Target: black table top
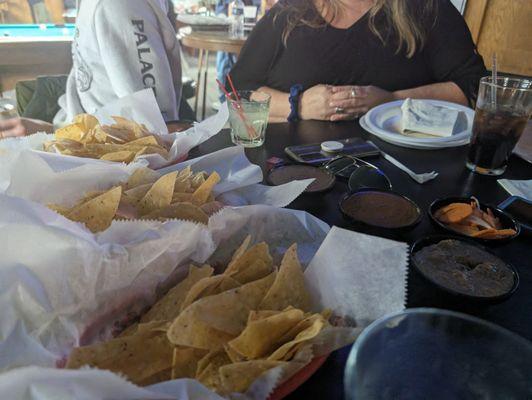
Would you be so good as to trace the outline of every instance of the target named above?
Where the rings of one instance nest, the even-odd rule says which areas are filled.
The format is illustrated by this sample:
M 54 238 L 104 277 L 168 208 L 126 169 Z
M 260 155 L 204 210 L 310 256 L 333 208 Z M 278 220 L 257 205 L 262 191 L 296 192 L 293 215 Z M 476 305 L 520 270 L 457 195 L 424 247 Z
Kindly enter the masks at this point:
M 440 175 L 434 180 L 420 186 L 404 173 L 381 157 L 368 160 L 381 168 L 391 180 L 394 190 L 412 199 L 425 211 L 434 199 L 452 196 L 476 196 L 481 202 L 496 205 L 510 196 L 498 184 L 496 178 L 477 175 L 466 169 L 465 162 L 467 147 L 437 150 L 419 150 L 397 147 L 382 141 L 364 131 L 357 122 L 333 123 L 310 121 L 304 121 L 297 123 L 271 124 L 267 130 L 265 145 L 260 148 L 246 150 L 247 158 L 267 171 L 266 161 L 273 156 L 285 158 L 284 147 L 292 145 L 318 143 L 329 140 L 359 137 L 372 140 L 381 150 L 395 157 L 416 172 L 438 171 Z M 468 313 L 495 323 L 532 340 L 532 249 L 530 237 L 522 234 L 516 239 L 503 245 L 492 245 L 490 250 L 518 268 L 520 276 L 520 287 L 511 298 L 500 304 L 486 306 L 452 303 L 438 296 L 423 282 L 411 275 L 409 279 L 407 307 L 432 307 L 445 308 Z M 343 399 L 343 373 L 350 346 L 333 353 L 315 375 L 291 395 L 287 399 Z M 339 180 L 330 192 L 319 194 L 304 194 L 288 207 L 306 211 L 330 224 L 349 229 L 355 228 L 343 218 L 338 208 L 338 202 L 347 190 L 347 185 Z M 420 238 L 432 234 L 438 233 L 425 214 L 422 222 L 410 232 L 389 234 L 388 232 L 356 229 L 363 232 L 411 243 Z M 509 167 L 503 178 L 512 179 L 532 179 L 532 167 L 516 156 L 511 156 Z M 191 156 L 209 153 L 231 145 L 229 131 L 224 131 L 195 149 Z

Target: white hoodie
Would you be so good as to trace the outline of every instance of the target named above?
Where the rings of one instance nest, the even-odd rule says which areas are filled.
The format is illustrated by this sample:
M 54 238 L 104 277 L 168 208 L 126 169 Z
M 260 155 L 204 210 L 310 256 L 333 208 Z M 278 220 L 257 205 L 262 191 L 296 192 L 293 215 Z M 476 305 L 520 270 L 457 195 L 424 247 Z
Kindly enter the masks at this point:
M 54 125 L 63 125 L 70 122 L 79 113 L 93 113 L 101 107 L 112 101 L 148 87 L 153 88 L 161 111 L 166 120 L 177 120 L 181 94 L 181 70 L 180 47 L 173 27 L 167 17 L 167 4 L 165 0 L 83 0 L 78 3 L 78 14 L 75 35 L 72 46 L 73 66 L 68 78 L 66 92 L 58 101 L 61 109 L 54 119 Z

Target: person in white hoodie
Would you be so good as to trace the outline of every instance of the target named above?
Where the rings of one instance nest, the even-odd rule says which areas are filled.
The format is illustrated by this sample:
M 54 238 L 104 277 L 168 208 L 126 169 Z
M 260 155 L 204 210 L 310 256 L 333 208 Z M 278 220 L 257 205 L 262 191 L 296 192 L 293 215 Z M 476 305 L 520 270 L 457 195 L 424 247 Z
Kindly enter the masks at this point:
M 173 24 L 168 17 L 170 2 L 166 0 L 78 0 L 78 13 L 75 34 L 72 46 L 73 67 L 68 77 L 65 94 L 58 99 L 60 108 L 52 124 L 41 121 L 24 118 L 15 118 L 0 122 L 0 138 L 15 136 L 22 136 L 39 131 L 51 132 L 55 126 L 61 126 L 71 121 L 75 115 L 82 113 L 92 113 L 109 102 L 146 88 L 152 88 L 163 116 L 167 120 L 178 120 L 182 80 L 181 70 L 180 47 Z

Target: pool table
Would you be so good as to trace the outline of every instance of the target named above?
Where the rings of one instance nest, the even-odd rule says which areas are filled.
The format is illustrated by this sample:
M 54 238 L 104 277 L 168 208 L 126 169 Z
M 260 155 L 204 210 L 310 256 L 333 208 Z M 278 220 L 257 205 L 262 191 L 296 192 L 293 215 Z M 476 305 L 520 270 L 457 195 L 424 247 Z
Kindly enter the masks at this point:
M 17 25 L 4 24 L 0 26 L 0 92 L 13 89 L 17 81 L 32 79 L 40 75 L 46 75 L 67 74 L 71 67 L 71 44 L 75 29 L 73 24 L 59 25 L 46 24 L 36 25 L 25 24 Z

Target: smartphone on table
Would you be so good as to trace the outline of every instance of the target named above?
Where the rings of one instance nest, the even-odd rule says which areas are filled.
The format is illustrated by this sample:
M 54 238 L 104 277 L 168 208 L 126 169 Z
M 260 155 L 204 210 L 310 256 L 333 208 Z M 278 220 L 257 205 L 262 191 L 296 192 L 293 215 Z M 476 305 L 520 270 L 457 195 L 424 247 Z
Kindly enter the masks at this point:
M 301 163 L 312 165 L 320 165 L 340 155 L 348 155 L 360 158 L 366 158 L 380 156 L 380 150 L 374 145 L 360 138 L 341 139 L 333 142 L 342 144 L 341 150 L 335 151 L 325 151 L 320 143 L 305 145 L 290 146 L 285 148 L 285 153 L 294 161 Z

